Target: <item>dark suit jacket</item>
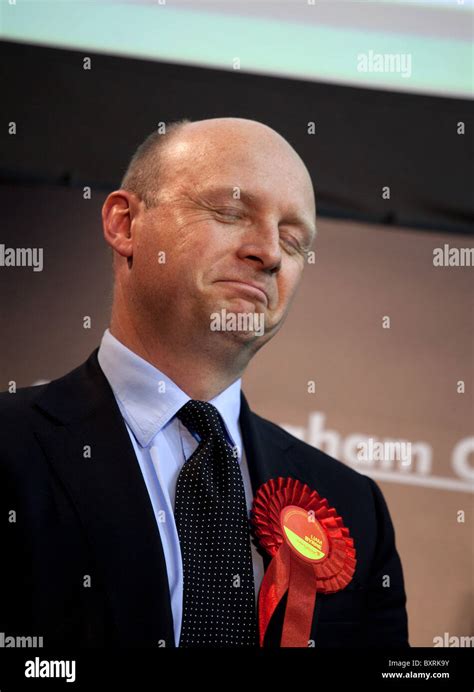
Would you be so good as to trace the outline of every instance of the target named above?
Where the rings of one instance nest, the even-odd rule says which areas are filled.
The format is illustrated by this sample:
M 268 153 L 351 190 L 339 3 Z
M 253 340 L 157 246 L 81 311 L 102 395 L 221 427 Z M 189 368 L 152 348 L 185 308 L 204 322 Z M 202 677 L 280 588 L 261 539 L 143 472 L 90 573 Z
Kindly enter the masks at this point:
M 63 644 L 78 647 L 141 647 L 174 646 L 172 617 L 165 561 L 156 520 L 131 442 L 111 388 L 99 365 L 96 349 L 85 363 L 63 377 L 48 384 L 0 394 L 0 540 L 2 563 L 0 570 L 0 632 L 16 636 L 44 636 L 44 647 Z M 242 393 L 240 422 L 254 494 L 262 483 L 277 476 L 297 478 L 319 492 L 338 511 L 355 542 L 357 565 L 352 582 L 341 592 L 317 595 L 311 637 L 316 647 L 408 646 L 407 622 L 403 576 L 389 513 L 379 487 L 370 479 L 288 434 L 283 429 L 251 412 Z M 273 618 L 264 644 L 279 646 L 285 603 L 283 599 Z M 391 586 L 383 586 L 382 579 L 387 575 Z M 90 458 L 84 456 L 84 447 L 90 446 Z M 270 558 L 264 554 L 266 567 Z

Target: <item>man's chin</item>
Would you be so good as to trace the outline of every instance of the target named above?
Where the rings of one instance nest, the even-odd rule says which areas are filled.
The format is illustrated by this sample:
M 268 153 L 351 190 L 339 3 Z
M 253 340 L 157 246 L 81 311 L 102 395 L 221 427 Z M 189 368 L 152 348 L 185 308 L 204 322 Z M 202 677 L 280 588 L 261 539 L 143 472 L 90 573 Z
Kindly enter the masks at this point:
M 257 299 L 254 299 L 250 297 L 242 296 L 236 296 L 226 300 L 219 301 L 219 309 L 225 309 L 230 312 L 241 313 L 266 313 L 266 309 L 262 302 Z

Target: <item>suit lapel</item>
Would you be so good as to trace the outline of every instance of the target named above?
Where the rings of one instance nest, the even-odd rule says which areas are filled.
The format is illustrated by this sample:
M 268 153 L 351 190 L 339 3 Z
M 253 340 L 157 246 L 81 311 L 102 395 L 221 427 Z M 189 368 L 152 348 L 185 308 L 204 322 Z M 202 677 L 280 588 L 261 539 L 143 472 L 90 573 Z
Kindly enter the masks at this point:
M 66 489 L 87 534 L 97 568 L 97 576 L 104 584 L 121 646 L 147 646 L 174 645 L 173 626 L 166 566 L 158 528 L 148 494 L 134 450 L 113 393 L 98 363 L 96 348 L 86 363 L 59 380 L 52 382 L 38 402 L 39 407 L 62 424 L 36 434 L 50 462 Z
M 271 424 L 262 419 L 251 411 L 243 392 L 241 392 L 241 403 L 240 420 L 243 443 L 247 458 L 253 494 L 255 496 L 260 486 L 270 479 L 279 476 L 289 476 L 294 472 L 288 452 L 292 445 L 276 426 L 270 430 Z
M 321 474 L 317 465 L 313 462 L 310 469 L 305 468 L 295 449 L 295 443 L 282 429 L 252 412 L 243 393 L 241 393 L 241 408 L 240 419 L 242 438 L 248 461 L 249 471 L 254 496 L 261 485 L 272 478 L 280 477 L 297 479 L 315 489 L 323 498 L 330 494 L 330 486 Z

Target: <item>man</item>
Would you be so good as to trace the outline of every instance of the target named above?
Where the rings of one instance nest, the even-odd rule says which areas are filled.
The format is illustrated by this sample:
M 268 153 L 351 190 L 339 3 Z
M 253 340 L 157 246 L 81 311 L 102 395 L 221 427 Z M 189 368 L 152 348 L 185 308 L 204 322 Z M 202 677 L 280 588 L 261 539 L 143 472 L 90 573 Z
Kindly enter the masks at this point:
M 150 136 L 134 154 L 119 190 L 109 194 L 103 206 L 104 239 L 112 247 L 115 283 L 111 320 L 100 345 L 83 365 L 50 384 L 0 395 L 1 533 L 4 560 L 0 598 L 0 629 L 11 634 L 43 636 L 44 646 L 63 643 L 86 647 L 257 646 L 256 598 L 270 557 L 249 533 L 249 517 L 253 498 L 264 482 L 277 477 L 297 479 L 326 498 L 342 517 L 355 544 L 357 565 L 351 582 L 337 593 L 317 594 L 308 646 L 408 646 L 403 576 L 389 513 L 377 484 L 251 412 L 239 384 L 250 358 L 280 329 L 299 283 L 315 231 L 315 201 L 310 175 L 299 156 L 277 132 L 258 122 L 235 118 L 219 118 L 195 122 L 182 121 Z M 280 646 L 286 599 L 281 600 L 265 636 L 265 646 Z M 255 322 L 235 322 L 232 329 L 216 329 L 216 317 L 254 316 Z

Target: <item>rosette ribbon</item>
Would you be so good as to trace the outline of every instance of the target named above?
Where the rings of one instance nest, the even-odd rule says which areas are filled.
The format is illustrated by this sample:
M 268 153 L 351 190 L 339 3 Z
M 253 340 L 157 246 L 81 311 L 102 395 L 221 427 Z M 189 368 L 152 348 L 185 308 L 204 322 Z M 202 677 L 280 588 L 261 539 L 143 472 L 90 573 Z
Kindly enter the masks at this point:
M 278 477 L 270 480 L 260 487 L 254 499 L 251 516 L 254 535 L 260 545 L 272 558 L 263 578 L 258 599 L 259 641 L 262 648 L 269 622 L 280 600 L 288 592 L 281 642 L 281 647 L 308 647 L 317 593 L 333 593 L 343 589 L 352 579 L 356 564 L 354 543 L 336 510 L 328 505 L 328 501 L 307 485 L 293 478 Z

